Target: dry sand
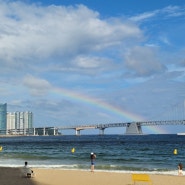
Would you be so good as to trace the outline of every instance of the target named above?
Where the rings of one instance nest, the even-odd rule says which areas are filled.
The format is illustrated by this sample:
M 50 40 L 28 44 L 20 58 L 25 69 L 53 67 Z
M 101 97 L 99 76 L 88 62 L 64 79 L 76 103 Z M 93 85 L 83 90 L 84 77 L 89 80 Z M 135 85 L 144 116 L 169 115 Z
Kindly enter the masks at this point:
M 34 171 L 36 175 L 35 177 L 30 179 L 21 177 L 20 170 L 21 169 L 15 168 L 9 168 L 1 167 L 0 170 L 0 185 L 131 185 L 132 183 L 131 178 L 131 174 L 127 173 L 122 173 L 102 172 L 98 172 L 96 171 L 93 173 L 89 171 L 75 170 L 71 170 L 49 169 L 34 169 Z M 150 177 L 153 183 L 153 185 L 185 185 L 185 176 L 163 175 L 157 175 L 149 174 Z M 136 185 L 137 185 L 142 184 L 140 183 L 136 183 Z

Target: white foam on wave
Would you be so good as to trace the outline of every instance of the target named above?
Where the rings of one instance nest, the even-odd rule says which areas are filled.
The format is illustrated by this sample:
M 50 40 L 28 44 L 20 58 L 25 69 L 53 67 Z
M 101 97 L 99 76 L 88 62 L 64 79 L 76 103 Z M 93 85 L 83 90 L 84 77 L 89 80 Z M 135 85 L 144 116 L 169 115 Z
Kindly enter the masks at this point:
M 123 170 L 104 170 L 94 169 L 98 172 L 103 172 L 120 173 L 139 173 L 143 174 L 143 173 L 147 174 L 151 174 L 166 175 L 177 175 L 177 170 L 161 171 L 139 171 Z M 81 169 L 78 164 L 64 165 L 66 164 L 62 165 L 45 165 L 47 164 L 41 165 L 42 164 L 36 165 L 31 165 L 31 162 L 29 166 L 33 168 L 51 169 L 55 169 L 68 170 L 75 170 L 88 171 L 91 169 L 87 168 Z M 20 163 L 22 164 L 0 164 L 0 167 L 23 167 L 24 164 Z

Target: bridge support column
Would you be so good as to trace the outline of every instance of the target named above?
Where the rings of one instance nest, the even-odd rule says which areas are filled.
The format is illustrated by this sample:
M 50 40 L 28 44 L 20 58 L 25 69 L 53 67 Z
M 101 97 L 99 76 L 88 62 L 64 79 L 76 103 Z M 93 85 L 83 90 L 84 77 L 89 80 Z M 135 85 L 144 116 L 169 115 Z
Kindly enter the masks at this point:
M 33 128 L 33 133 L 34 137 L 36 132 L 35 129 L 36 128 Z
M 53 135 L 56 136 L 54 135 L 58 135 L 58 128 L 56 128 L 54 127 Z
M 79 136 L 80 134 L 80 130 L 76 129 L 76 136 Z
M 104 132 L 105 128 L 100 128 L 99 131 L 99 135 L 104 135 Z
M 35 135 L 39 135 L 39 133 L 38 129 L 35 129 Z
M 143 134 L 141 124 L 139 123 L 128 123 L 126 127 L 126 133 L 124 134 L 129 135 L 142 135 Z
M 46 130 L 44 126 L 43 131 L 43 136 L 45 136 L 45 135 Z

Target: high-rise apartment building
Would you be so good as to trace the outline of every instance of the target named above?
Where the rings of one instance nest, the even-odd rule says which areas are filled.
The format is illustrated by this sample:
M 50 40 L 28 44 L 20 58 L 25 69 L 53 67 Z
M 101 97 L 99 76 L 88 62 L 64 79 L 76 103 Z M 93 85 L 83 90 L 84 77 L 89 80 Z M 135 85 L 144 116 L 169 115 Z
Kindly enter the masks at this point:
M 31 112 L 7 112 L 7 125 L 6 129 L 9 130 L 16 130 L 11 132 L 13 133 L 18 132 L 20 133 L 18 134 L 24 134 L 24 133 L 26 130 L 27 129 L 33 128 L 33 113 Z
M 24 127 L 29 128 L 33 128 L 33 113 L 31 112 L 24 112 Z
M 16 134 L 17 132 L 20 134 L 26 134 L 27 130 L 33 128 L 33 113 L 31 112 L 7 112 L 7 103 L 2 104 L 1 102 L 0 104 L 0 134 Z
M 7 130 L 12 129 L 16 129 L 15 121 L 16 115 L 15 117 L 15 112 L 7 112 L 7 124 L 6 128 Z
M 6 113 L 7 115 L 7 104 L 6 103 L 4 104 L 0 104 L 0 134 L 5 134 L 6 132 L 7 118 Z

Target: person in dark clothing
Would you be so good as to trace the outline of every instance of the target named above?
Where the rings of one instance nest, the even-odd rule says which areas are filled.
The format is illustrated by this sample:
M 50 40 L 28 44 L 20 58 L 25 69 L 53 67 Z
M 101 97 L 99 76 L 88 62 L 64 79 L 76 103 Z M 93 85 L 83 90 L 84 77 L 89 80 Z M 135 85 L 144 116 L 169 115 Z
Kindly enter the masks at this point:
M 90 156 L 91 164 L 91 172 L 94 172 L 95 159 L 96 157 L 95 153 L 92 152 Z

